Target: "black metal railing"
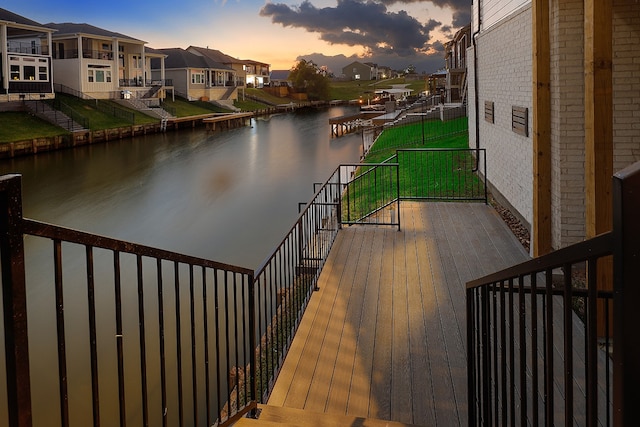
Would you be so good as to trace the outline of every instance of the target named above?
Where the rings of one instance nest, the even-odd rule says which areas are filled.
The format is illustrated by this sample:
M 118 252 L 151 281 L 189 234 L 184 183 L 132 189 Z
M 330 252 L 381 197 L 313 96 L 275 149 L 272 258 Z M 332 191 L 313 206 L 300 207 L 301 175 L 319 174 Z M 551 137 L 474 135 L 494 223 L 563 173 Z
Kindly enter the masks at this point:
M 262 338 L 256 345 L 257 370 L 256 395 L 259 402 L 265 402 L 272 389 L 274 381 L 281 367 L 305 309 L 313 291 L 317 289 L 320 274 L 340 227 L 340 168 L 338 168 L 327 181 L 318 188 L 310 202 L 305 205 L 294 224 L 274 251 L 257 270 L 255 275 L 257 299 L 265 302 L 256 313 L 257 329 Z
M 30 42 L 8 41 L 7 44 L 7 52 L 14 53 L 28 54 L 37 55 L 48 55 L 49 50 L 47 45 L 34 44 Z
M 6 380 L 6 396 L 0 389 L 0 397 L 8 403 L 0 406 L 0 424 L 13 426 L 56 425 L 195 425 L 230 424 L 267 398 L 322 269 L 340 226 L 340 171 L 339 167 L 308 203 L 281 243 L 256 271 L 22 218 L 21 176 L 17 175 L 0 176 L 0 245 L 6 370 L 0 373 Z M 51 256 L 35 257 L 27 249 L 49 245 Z
M 401 179 L 399 173 L 399 163 L 387 162 L 386 163 L 341 165 L 339 177 L 340 179 L 339 186 L 344 189 L 342 193 L 341 224 L 372 224 L 397 226 L 400 230 L 400 209 Z
M 400 227 L 399 204 L 401 200 L 460 201 L 475 201 L 487 203 L 488 199 L 486 180 L 486 151 L 467 149 L 400 149 L 392 156 L 381 163 L 364 163 L 348 165 L 342 165 L 342 183 L 344 190 L 342 194 L 342 224 L 365 224 L 392 225 Z
M 4 176 L 0 181 L 2 280 L 8 412 L 0 424 L 15 426 L 48 425 L 100 425 L 208 425 L 231 416 L 234 411 L 234 393 L 241 393 L 238 387 L 241 369 L 249 364 L 249 341 L 245 340 L 253 331 L 249 313 L 256 310 L 250 297 L 254 271 L 21 218 L 20 176 Z M 29 244 L 51 245 L 52 259 L 33 261 L 24 255 L 25 241 Z M 57 374 L 30 375 L 30 370 L 42 373 L 41 362 L 52 359 Z M 31 271 L 52 271 L 37 283 L 28 280 Z M 40 297 L 29 296 L 28 288 L 38 286 Z M 38 301 L 43 294 L 52 297 L 43 302 Z M 38 356 L 29 364 L 29 352 Z M 45 394 L 46 401 L 36 397 Z
M 637 221 L 640 216 L 640 163 L 614 176 L 614 227 L 613 231 L 471 282 L 467 283 L 467 328 L 469 425 L 604 425 L 627 426 L 640 424 L 640 415 L 636 407 L 640 397 L 637 385 L 640 380 L 640 352 L 637 337 L 639 289 L 637 285 L 640 274 L 640 226 Z
M 405 200 L 456 201 L 479 201 L 487 203 L 488 199 L 486 180 L 486 150 L 460 149 L 426 149 L 418 148 L 416 149 L 400 149 L 388 160 L 400 164 L 399 174 L 401 178 L 400 191 L 400 199 Z
M 58 99 L 45 100 L 37 100 L 31 104 L 32 110 L 34 112 L 52 123 L 71 131 L 83 129 L 88 129 L 89 125 L 89 119 L 77 112 L 67 105 L 63 103 Z

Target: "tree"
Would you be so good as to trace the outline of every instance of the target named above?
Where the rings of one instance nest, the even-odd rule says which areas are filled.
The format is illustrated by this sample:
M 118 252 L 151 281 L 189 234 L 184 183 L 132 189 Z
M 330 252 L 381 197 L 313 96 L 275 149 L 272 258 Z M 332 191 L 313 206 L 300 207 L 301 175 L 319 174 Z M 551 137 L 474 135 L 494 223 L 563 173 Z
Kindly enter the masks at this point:
M 305 92 L 310 100 L 327 100 L 329 97 L 329 79 L 323 75 L 317 65 L 312 61 L 308 61 L 301 59 L 291 71 L 289 78 L 292 82 L 294 90 L 298 92 Z

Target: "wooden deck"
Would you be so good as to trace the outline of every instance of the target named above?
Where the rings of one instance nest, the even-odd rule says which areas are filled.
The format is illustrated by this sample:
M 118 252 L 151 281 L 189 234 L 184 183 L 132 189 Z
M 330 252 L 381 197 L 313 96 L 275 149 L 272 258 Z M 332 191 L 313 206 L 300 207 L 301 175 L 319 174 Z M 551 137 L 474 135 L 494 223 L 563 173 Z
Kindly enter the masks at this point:
M 466 367 L 465 282 L 527 259 L 528 255 L 495 211 L 485 204 L 401 202 L 402 231 L 390 227 L 360 226 L 346 228 L 340 232 L 320 278 L 320 290 L 313 295 L 267 404 L 316 412 L 386 420 L 425 426 L 462 426 L 467 424 Z

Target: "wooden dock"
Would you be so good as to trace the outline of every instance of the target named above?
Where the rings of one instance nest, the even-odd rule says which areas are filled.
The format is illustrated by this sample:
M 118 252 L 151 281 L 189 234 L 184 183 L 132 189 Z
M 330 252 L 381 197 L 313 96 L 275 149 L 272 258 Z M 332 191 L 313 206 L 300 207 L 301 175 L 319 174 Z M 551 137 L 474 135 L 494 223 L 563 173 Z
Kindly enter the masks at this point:
M 374 226 L 345 228 L 339 234 L 320 278 L 320 290 L 313 295 L 269 400 L 269 405 L 330 414 L 385 420 L 425 426 L 465 426 L 467 422 L 467 404 L 465 283 L 469 280 L 528 259 L 528 255 L 492 207 L 481 204 L 401 202 L 402 229 Z
M 255 115 L 251 112 L 244 112 L 240 113 L 216 113 L 215 115 L 202 119 L 202 121 L 206 126 L 207 130 L 212 130 L 214 131 L 218 129 L 225 130 L 245 126 L 250 124 L 250 119 Z
M 367 125 L 371 125 L 371 120 L 376 117 L 384 114 L 384 110 L 379 112 L 361 112 L 354 114 L 337 117 L 328 119 L 331 127 L 331 133 L 332 137 L 338 137 L 358 130 Z

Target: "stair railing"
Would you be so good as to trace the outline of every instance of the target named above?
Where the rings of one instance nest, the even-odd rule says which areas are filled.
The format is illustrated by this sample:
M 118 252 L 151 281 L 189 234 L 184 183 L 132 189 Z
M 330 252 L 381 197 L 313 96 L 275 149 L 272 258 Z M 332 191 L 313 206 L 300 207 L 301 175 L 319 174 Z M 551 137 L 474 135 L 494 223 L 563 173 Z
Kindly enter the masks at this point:
M 640 322 L 640 287 L 638 283 L 640 270 L 640 163 L 636 163 L 613 176 L 613 231 L 467 283 L 468 410 L 470 426 L 516 425 L 608 425 L 621 426 L 640 425 L 640 412 L 636 409 L 640 398 L 640 348 L 637 337 L 637 326 Z

